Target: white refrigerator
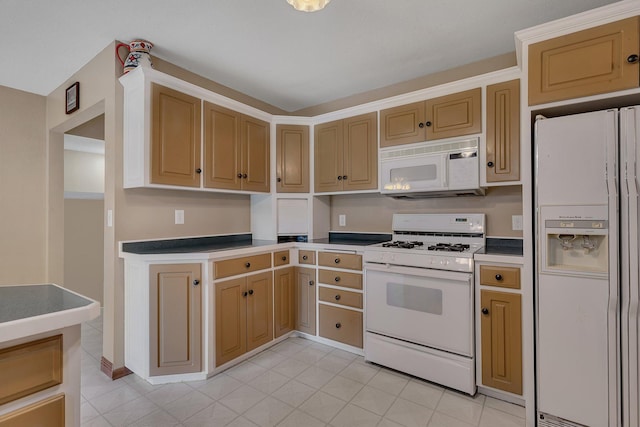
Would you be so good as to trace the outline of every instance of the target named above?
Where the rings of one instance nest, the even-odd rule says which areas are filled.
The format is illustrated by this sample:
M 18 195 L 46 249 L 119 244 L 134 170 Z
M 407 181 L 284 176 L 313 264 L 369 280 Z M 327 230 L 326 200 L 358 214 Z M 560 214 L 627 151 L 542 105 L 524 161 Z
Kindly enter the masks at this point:
M 637 166 L 640 162 L 640 106 L 551 118 L 538 117 L 535 124 L 534 182 L 536 233 L 536 378 L 538 426 L 640 427 L 638 342 L 639 338 L 638 295 L 639 261 L 638 242 L 640 238 Z

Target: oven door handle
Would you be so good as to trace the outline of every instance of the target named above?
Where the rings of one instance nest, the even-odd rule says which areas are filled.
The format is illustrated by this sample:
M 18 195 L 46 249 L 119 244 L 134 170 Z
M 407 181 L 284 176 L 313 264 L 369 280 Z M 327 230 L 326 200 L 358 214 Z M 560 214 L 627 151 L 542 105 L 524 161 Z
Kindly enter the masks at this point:
M 385 264 L 365 263 L 364 270 L 365 268 L 365 276 L 367 271 L 375 271 L 396 274 L 404 274 L 425 277 L 442 279 L 465 282 L 471 284 L 472 277 L 472 273 L 457 272 L 451 271 L 423 268 L 408 267 Z

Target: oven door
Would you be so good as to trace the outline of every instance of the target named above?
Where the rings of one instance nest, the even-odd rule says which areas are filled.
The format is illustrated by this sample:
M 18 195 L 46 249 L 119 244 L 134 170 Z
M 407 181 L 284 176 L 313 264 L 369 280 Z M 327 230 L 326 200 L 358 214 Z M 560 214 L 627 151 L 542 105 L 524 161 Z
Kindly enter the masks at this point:
M 473 297 L 472 274 L 428 269 L 384 265 L 380 264 L 366 264 L 366 331 L 375 333 L 469 357 L 473 357 Z

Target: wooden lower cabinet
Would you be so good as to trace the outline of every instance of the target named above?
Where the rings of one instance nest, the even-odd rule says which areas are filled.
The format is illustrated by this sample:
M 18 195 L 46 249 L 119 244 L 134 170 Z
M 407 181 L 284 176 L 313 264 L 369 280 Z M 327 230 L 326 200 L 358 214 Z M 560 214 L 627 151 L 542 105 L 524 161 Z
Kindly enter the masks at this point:
M 295 329 L 302 332 L 312 335 L 316 335 L 316 302 L 315 269 L 311 268 L 301 268 L 296 268 L 295 297 L 296 306 L 295 311 Z
M 19 409 L 4 415 L 0 416 L 0 427 L 65 427 L 65 394 L 59 394 Z
M 359 348 L 363 348 L 363 317 L 362 312 L 320 304 L 319 307 L 319 335 L 326 338 Z
M 226 363 L 245 353 L 271 341 L 273 337 L 273 325 L 272 321 L 273 309 L 272 275 L 271 271 L 215 283 L 215 314 L 216 336 L 216 367 Z
M 199 372 L 202 370 L 201 329 L 201 264 L 159 264 L 150 266 L 150 311 L 150 332 L 149 336 L 150 354 L 150 376 Z
M 481 346 L 482 368 L 482 384 L 486 386 L 491 387 L 522 396 L 522 343 L 521 294 L 494 291 L 490 290 L 481 290 Z
M 295 267 L 289 267 L 274 271 L 274 334 L 276 338 L 281 336 L 295 329 L 295 296 L 296 292 L 295 279 Z

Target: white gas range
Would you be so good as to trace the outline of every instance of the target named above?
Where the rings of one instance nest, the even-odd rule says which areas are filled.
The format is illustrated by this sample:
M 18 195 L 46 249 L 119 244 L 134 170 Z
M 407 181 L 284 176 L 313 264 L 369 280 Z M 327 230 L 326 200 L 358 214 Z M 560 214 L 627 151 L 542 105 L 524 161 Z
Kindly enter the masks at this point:
M 386 366 L 471 394 L 476 393 L 473 314 L 473 254 L 485 246 L 485 214 L 395 214 L 393 218 L 393 241 L 367 247 L 364 251 L 366 292 L 365 360 Z

